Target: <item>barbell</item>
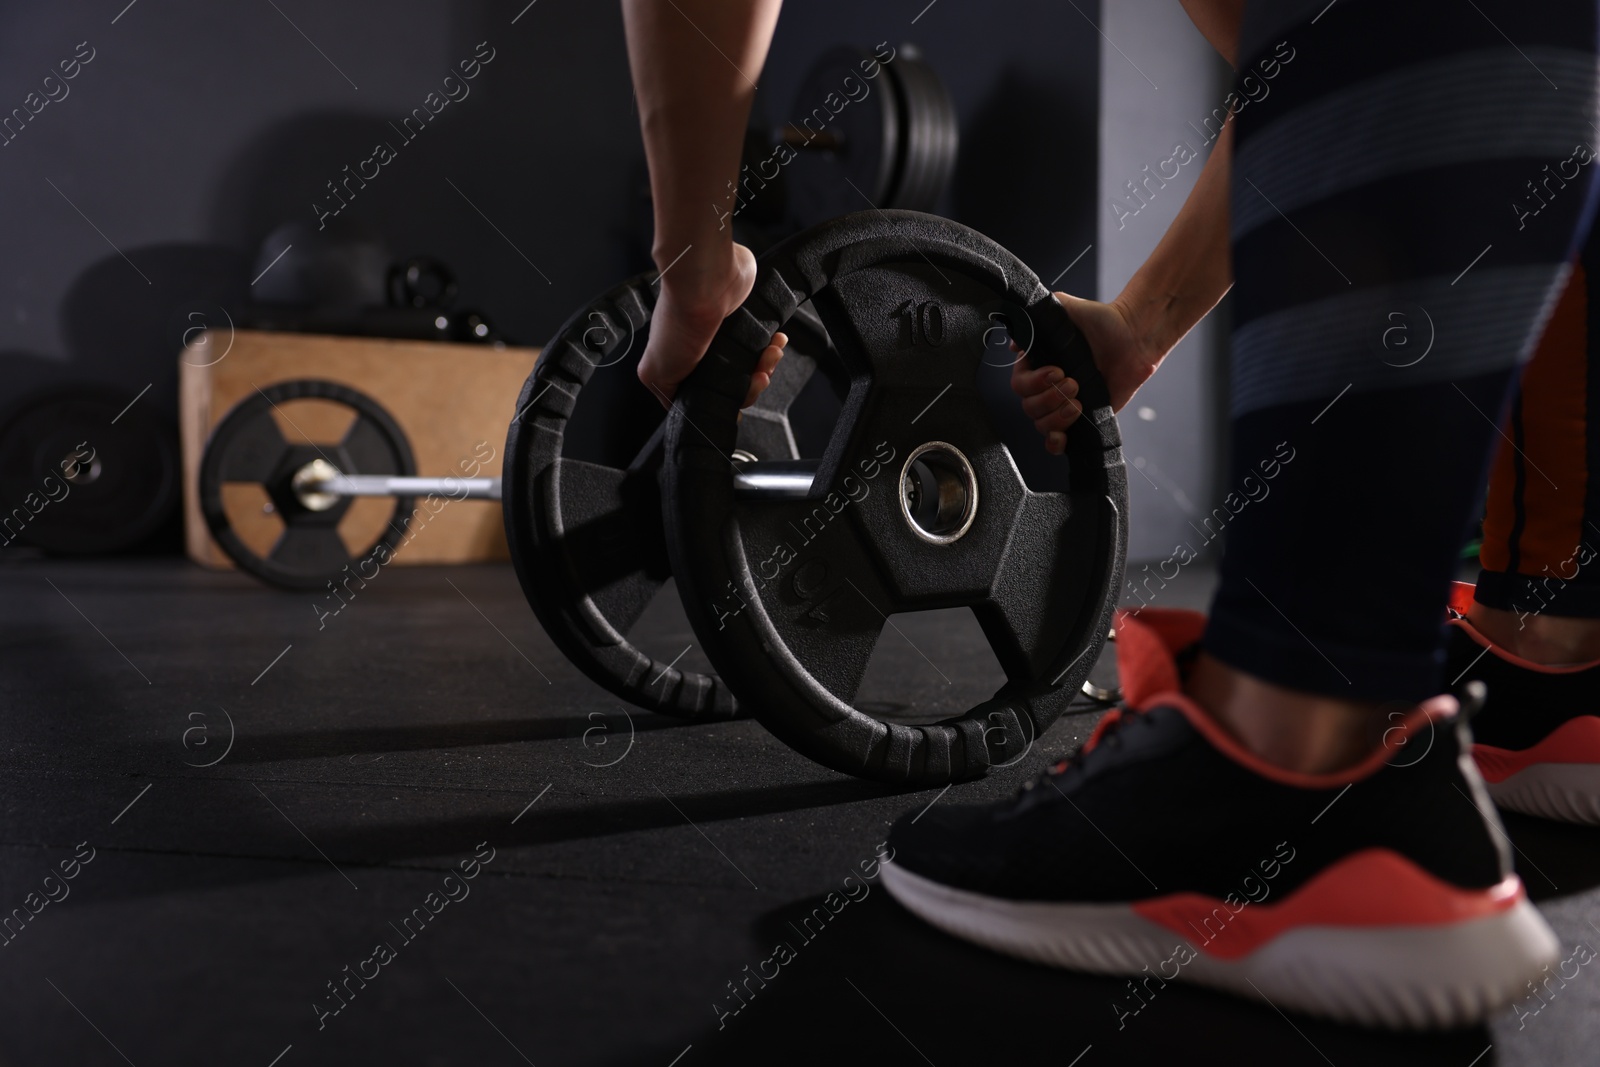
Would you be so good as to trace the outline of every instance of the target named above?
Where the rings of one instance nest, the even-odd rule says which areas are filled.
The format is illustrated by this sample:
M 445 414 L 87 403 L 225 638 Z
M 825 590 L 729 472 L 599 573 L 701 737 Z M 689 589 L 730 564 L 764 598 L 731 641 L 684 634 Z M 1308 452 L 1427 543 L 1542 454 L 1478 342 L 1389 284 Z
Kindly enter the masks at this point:
M 232 476 L 261 482 L 285 519 L 284 542 L 303 542 L 240 566 L 269 579 L 335 554 L 325 531 L 338 509 L 360 495 L 395 498 L 397 512 L 424 493 L 502 500 L 513 565 L 532 608 L 561 651 L 596 682 L 644 708 L 702 720 L 749 714 L 798 751 L 839 771 L 899 784 L 943 784 L 1018 760 L 1085 686 L 1107 634 L 1124 564 L 1127 486 L 1116 422 L 1086 344 L 1038 277 L 1001 246 L 957 222 L 913 212 L 864 211 L 815 226 L 762 255 L 753 293 L 726 321 L 664 419 L 616 418 L 642 386 L 634 373 L 656 300 L 652 274 L 632 279 L 577 311 L 547 344 L 515 404 L 501 478 L 419 478 L 400 434 L 351 389 L 280 382 L 279 392 L 348 401 L 359 414 L 341 442 L 293 446 L 261 422 L 262 399 L 246 400 L 218 424 L 202 466 L 202 505 Z M 853 702 L 879 633 L 894 613 L 953 607 L 971 608 L 1008 680 L 988 702 L 920 726 L 884 721 Z M 1010 440 L 979 392 L 981 367 L 1015 342 L 1036 365 L 1056 364 L 1077 380 L 1084 411 L 1052 465 L 1049 491 L 1028 486 L 1012 456 L 1038 439 Z M 716 675 L 680 669 L 642 652 L 627 636 L 669 577 Z M 791 336 L 791 346 L 755 407 L 740 410 L 761 351 L 779 329 Z M 398 513 L 383 538 L 405 528 Z

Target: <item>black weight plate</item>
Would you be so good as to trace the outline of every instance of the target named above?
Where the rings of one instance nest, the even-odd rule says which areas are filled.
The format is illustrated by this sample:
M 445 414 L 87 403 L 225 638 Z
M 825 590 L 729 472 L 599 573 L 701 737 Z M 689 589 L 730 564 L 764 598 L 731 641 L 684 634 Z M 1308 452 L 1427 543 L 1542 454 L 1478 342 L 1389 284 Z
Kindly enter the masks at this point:
M 137 401 L 134 393 L 109 388 L 82 387 L 51 390 L 20 403 L 0 427 L 0 546 L 15 539 L 56 553 L 106 553 L 133 546 L 153 533 L 176 509 L 179 491 L 179 472 L 175 432 L 165 419 Z
M 954 171 L 959 143 L 958 125 L 953 103 L 937 75 L 927 63 L 904 52 L 886 67 L 886 74 L 895 84 L 902 136 L 893 185 L 880 206 L 926 212 L 934 210 Z
M 891 187 L 903 135 L 895 84 L 869 51 L 842 46 L 825 52 L 804 76 L 788 120 L 811 139 L 784 168 L 786 191 L 796 218 L 805 226 L 870 206 L 881 206 Z M 878 73 L 867 79 L 862 66 Z
M 339 578 L 347 566 L 375 558 L 381 566 L 404 535 L 413 512 L 415 497 L 395 497 L 393 511 L 380 536 L 353 555 L 337 530 L 352 501 L 344 497 L 324 511 L 306 509 L 290 485 L 295 472 L 320 457 L 344 474 L 413 476 L 417 470 L 407 439 L 399 426 L 377 401 L 354 389 L 331 382 L 310 379 L 280 382 L 256 391 L 233 407 L 212 431 L 201 462 L 198 481 L 199 504 L 211 533 L 225 553 L 243 570 L 268 583 L 287 589 L 321 589 Z M 223 485 L 231 483 L 262 484 L 285 528 L 269 552 L 260 556 L 237 534 L 223 502 Z M 352 409 L 355 416 L 339 441 L 287 440 L 273 415 L 274 409 L 290 404 L 301 399 L 328 400 Z
M 572 316 L 546 345 L 522 391 L 508 432 L 503 482 L 505 520 L 510 553 L 525 595 L 549 635 L 575 665 L 605 688 L 640 706 L 671 715 L 700 719 L 726 719 L 740 714 L 732 697 L 717 678 L 657 660 L 630 642 L 627 635 L 671 574 L 662 533 L 658 479 L 664 411 L 636 377 L 658 291 L 651 272 L 618 286 Z M 760 400 L 745 412 L 722 463 L 736 446 L 766 460 L 790 459 L 799 451 L 786 414 L 811 377 L 827 339 L 820 322 L 806 310 L 791 323 L 789 349 Z
M 703 362 L 684 384 L 667 424 L 663 498 L 669 553 L 686 611 L 714 667 L 766 727 L 806 755 L 840 771 L 897 783 L 940 784 L 1018 759 L 1066 707 L 1094 664 L 1109 627 L 1125 555 L 1126 483 L 1118 431 L 1106 389 L 1078 332 L 1036 276 L 1004 248 L 964 226 L 926 214 L 874 211 L 845 216 L 796 236 L 762 257 L 754 293 L 723 325 Z M 737 407 L 765 338 L 810 298 L 852 380 L 838 427 L 806 497 L 775 500 L 736 496 L 722 456 L 733 445 Z M 959 606 L 972 608 L 1008 680 L 992 699 L 956 718 L 918 727 L 882 722 L 851 704 L 886 618 L 898 612 Z M 998 313 L 1037 361 L 1061 365 L 1078 381 L 1085 414 L 1068 435 L 1066 492 L 1030 492 L 979 396 L 978 373 Z M 977 504 L 968 529 L 951 543 L 935 544 L 913 533 L 900 483 L 914 451 L 935 441 L 957 449 L 974 471 Z

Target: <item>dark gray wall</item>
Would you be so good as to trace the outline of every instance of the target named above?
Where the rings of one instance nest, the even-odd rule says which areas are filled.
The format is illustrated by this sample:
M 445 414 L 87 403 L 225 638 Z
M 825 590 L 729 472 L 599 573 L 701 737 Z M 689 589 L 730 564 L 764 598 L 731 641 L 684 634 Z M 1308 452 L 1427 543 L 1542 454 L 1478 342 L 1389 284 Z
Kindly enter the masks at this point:
M 0 115 L 15 107 L 86 40 L 95 58 L 0 153 L 0 199 L 5 219 L 0 278 L 0 400 L 59 376 L 109 381 L 137 389 L 154 380 L 150 400 L 171 408 L 176 350 L 189 313 L 236 303 L 247 291 L 260 239 L 282 221 L 317 221 L 312 202 L 328 198 L 324 184 L 389 140 L 399 153 L 351 204 L 343 217 L 376 227 L 395 254 L 432 253 L 455 267 L 465 302 L 483 307 L 513 340 L 539 344 L 580 302 L 647 264 L 637 193 L 642 160 L 617 3 L 606 0 L 538 0 L 512 24 L 527 0 L 504 2 L 243 0 L 227 6 L 196 0 L 111 0 L 14 9 L 0 38 Z M 960 110 L 965 154 L 946 212 L 993 235 L 1050 278 L 1094 238 L 1099 42 L 1089 17 L 1099 8 L 1020 0 L 980 5 L 949 0 L 870 5 L 812 0 L 786 8 L 762 85 L 762 107 L 782 119 L 806 64 L 830 44 L 915 41 L 945 78 Z M 416 140 L 402 146 L 389 125 L 421 103 L 482 40 L 496 53 L 463 100 L 450 104 Z M 1058 283 L 1089 292 L 1096 272 L 1093 254 Z

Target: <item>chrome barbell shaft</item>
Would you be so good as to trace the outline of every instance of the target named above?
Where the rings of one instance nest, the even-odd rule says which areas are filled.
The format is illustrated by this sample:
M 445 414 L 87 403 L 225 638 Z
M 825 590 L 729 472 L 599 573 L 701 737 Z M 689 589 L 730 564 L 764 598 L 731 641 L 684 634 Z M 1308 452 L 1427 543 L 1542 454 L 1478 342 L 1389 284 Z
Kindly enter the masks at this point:
M 817 471 L 817 461 L 798 460 L 745 463 L 736 461 L 734 465 L 734 489 L 737 496 L 760 498 L 803 498 L 809 494 Z
M 340 475 L 307 483 L 304 488 L 308 491 L 359 497 L 436 496 L 464 499 L 500 500 L 502 495 L 501 478 L 420 477 L 377 475 Z
M 470 478 L 340 474 L 326 479 L 308 479 L 299 488 L 302 493 L 327 493 L 353 497 L 437 496 L 459 499 L 502 500 L 502 482 L 500 478 Z M 742 497 L 803 497 L 808 494 L 815 476 L 815 464 L 802 462 L 735 464 L 734 491 Z

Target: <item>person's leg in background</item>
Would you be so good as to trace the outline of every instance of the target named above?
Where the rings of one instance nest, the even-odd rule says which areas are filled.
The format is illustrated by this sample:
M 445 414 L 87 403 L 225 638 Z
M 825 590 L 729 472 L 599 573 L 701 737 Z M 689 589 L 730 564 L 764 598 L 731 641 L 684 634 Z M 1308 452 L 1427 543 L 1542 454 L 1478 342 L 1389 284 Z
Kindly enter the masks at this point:
M 885 884 L 909 907 L 945 929 L 1004 951 L 1077 968 L 1135 974 L 1147 967 L 1354 1022 L 1428 1026 L 1478 1019 L 1508 1001 L 1555 956 L 1555 938 L 1525 898 L 1480 779 L 1458 758 L 1467 740 L 1441 674 L 1441 613 L 1507 390 L 1542 324 L 1587 216 L 1592 167 L 1553 181 L 1536 214 L 1510 206 L 1592 135 L 1596 24 L 1593 3 L 1448 5 L 1345 2 L 1251 4 L 1237 50 L 1240 76 L 1268 57 L 1288 67 L 1237 118 L 1232 200 L 1235 284 L 1234 380 L 1226 553 L 1211 617 L 1152 608 L 1118 619 L 1118 648 L 1127 708 L 1108 715 L 1079 754 L 1058 764 L 1011 802 L 980 808 L 935 807 L 896 826 Z M 1384 345 L 1398 323 L 1415 339 L 1407 350 Z M 1494 20 L 1518 27 L 1511 47 Z
M 1248 508 L 1229 527 L 1222 577 L 1204 643 L 1210 658 L 1265 684 L 1320 696 L 1303 710 L 1338 723 L 1327 730 L 1328 749 L 1281 752 L 1283 761 L 1323 771 L 1369 747 L 1385 724 L 1381 701 L 1415 702 L 1441 690 L 1437 624 L 1516 364 L 1532 351 L 1585 219 L 1594 168 L 1584 156 L 1594 86 L 1592 4 L 1545 5 L 1516 15 L 1529 57 L 1493 50 L 1494 18 L 1512 18 L 1510 6 L 1486 7 L 1466 21 L 1432 4 L 1386 10 L 1368 41 L 1349 50 L 1318 49 L 1316 31 L 1334 35 L 1371 8 L 1330 12 L 1307 35 L 1273 97 L 1239 114 L 1234 177 L 1233 487 L 1286 445 L 1297 454 L 1273 488 L 1273 507 Z M 1202 701 L 1228 717 L 1224 689 L 1251 689 L 1251 682 L 1217 681 L 1201 663 Z M 1285 694 L 1264 690 L 1228 694 L 1273 716 Z M 1282 12 L 1251 11 L 1246 32 L 1269 35 Z M 1247 741 L 1272 729 L 1243 712 L 1229 720 Z
M 1446 670 L 1448 682 L 1483 681 L 1489 690 L 1486 706 L 1473 722 L 1474 752 L 1492 797 L 1504 808 L 1564 820 L 1600 823 L 1600 533 L 1600 318 L 1600 233 L 1593 229 L 1536 351 L 1514 389 L 1505 433 L 1494 458 L 1485 511 L 1477 588 L 1459 584 L 1452 598 L 1453 620 Z

